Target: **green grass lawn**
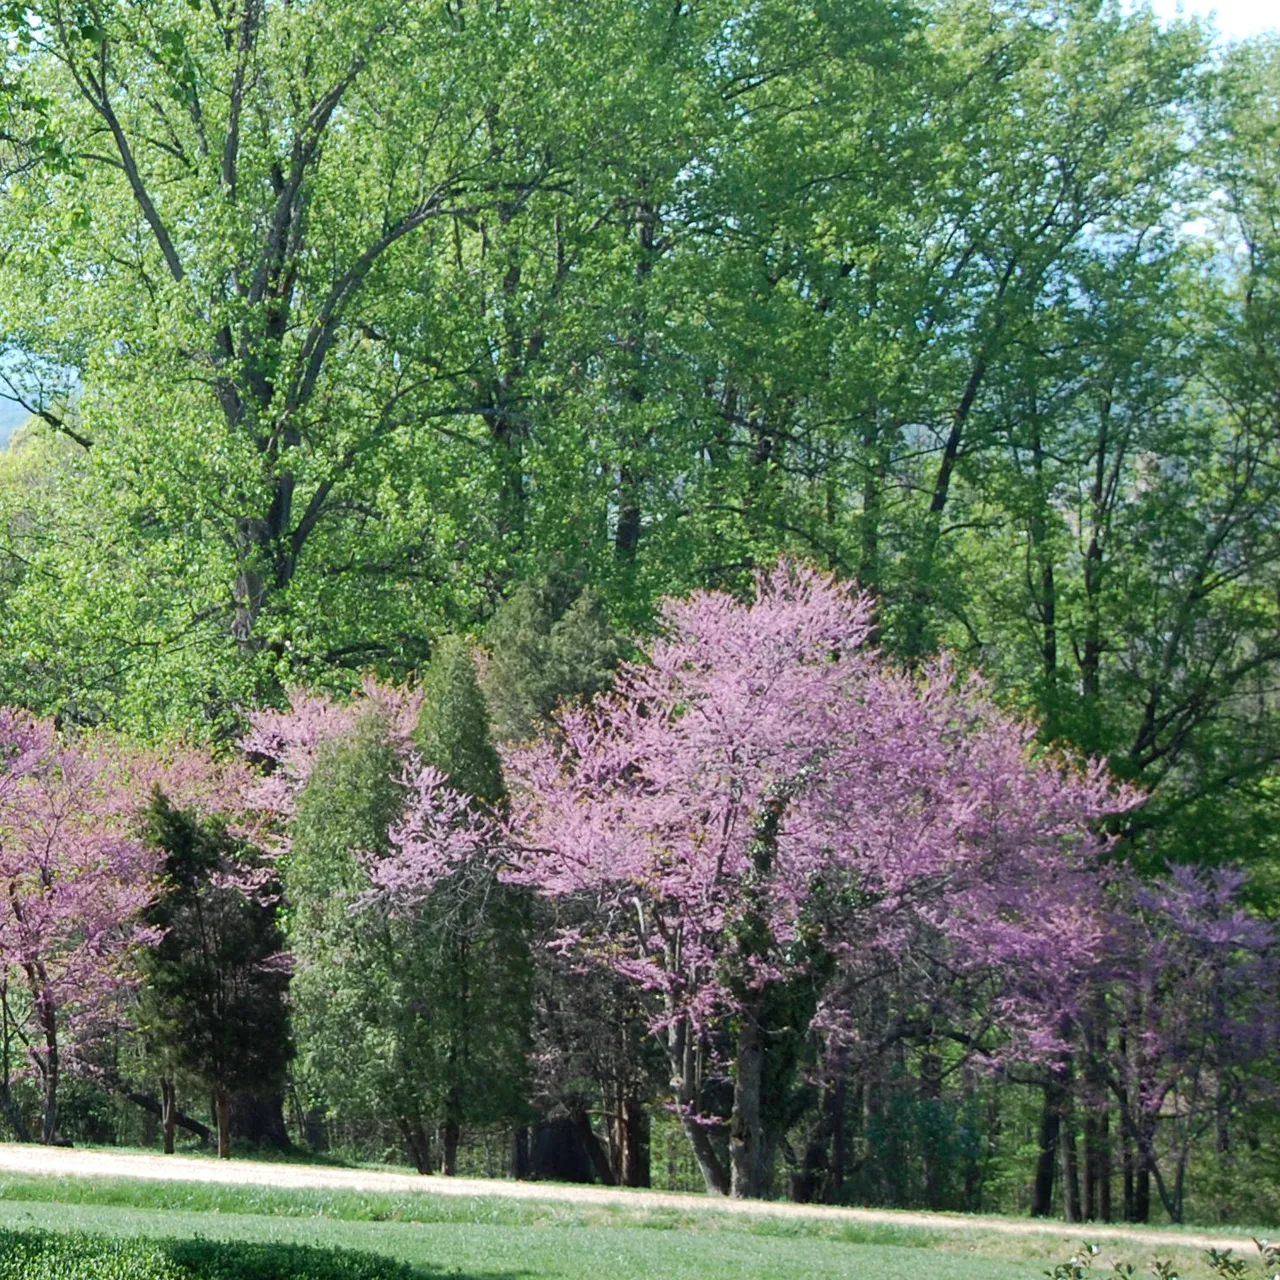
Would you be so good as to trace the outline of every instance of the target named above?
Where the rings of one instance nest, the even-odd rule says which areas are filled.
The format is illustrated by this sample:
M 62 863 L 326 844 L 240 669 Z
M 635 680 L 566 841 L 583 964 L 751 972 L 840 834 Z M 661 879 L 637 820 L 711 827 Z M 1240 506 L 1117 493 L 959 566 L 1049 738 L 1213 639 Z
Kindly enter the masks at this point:
M 182 1238 L 263 1242 L 361 1250 L 410 1264 L 424 1277 L 453 1276 L 480 1280 L 560 1278 L 567 1280 L 816 1280 L 828 1277 L 865 1277 L 869 1280 L 1039 1280 L 1046 1268 L 1070 1254 L 1089 1229 L 1058 1224 L 1031 1238 L 949 1225 L 943 1218 L 936 1229 L 812 1219 L 746 1218 L 712 1211 L 583 1206 L 483 1197 L 434 1196 L 429 1191 L 394 1194 L 341 1190 L 299 1190 L 200 1183 L 0 1175 L 0 1229 L 76 1230 L 117 1237 Z M 1149 1246 L 1108 1246 L 1100 1270 L 1123 1258 L 1144 1266 L 1153 1254 Z M 1169 1250 L 1186 1280 L 1209 1275 L 1196 1250 Z

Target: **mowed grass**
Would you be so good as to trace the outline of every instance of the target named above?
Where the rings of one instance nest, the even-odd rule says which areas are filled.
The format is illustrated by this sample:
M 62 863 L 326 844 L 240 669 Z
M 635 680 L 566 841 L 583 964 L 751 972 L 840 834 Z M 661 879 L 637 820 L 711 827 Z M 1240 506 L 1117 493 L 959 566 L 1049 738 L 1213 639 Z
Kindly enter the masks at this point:
M 429 1191 L 391 1194 L 346 1190 L 302 1190 L 203 1183 L 0 1175 L 0 1227 L 75 1230 L 114 1236 L 161 1238 L 185 1237 L 307 1245 L 374 1252 L 416 1267 L 424 1277 L 452 1276 L 474 1280 L 515 1280 L 522 1277 L 604 1280 L 816 1280 L 839 1276 L 871 1280 L 1038 1280 L 1049 1266 L 1070 1254 L 1090 1230 L 1058 1224 L 1035 1236 L 1008 1235 L 940 1220 L 937 1228 L 815 1219 L 734 1216 L 710 1211 L 572 1205 L 488 1197 L 433 1196 Z M 1128 1260 L 1143 1267 L 1156 1251 L 1146 1244 L 1107 1244 L 1101 1263 Z M 1197 1249 L 1159 1249 L 1174 1259 L 1186 1280 L 1210 1275 Z

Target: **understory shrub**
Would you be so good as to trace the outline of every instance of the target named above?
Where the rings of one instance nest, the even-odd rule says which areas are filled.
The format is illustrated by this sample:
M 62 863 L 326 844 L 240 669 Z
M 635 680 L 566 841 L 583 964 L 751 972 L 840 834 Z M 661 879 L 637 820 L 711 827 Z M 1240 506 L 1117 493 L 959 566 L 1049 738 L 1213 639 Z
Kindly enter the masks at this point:
M 171 1240 L 119 1239 L 77 1232 L 13 1231 L 0 1229 L 0 1280 L 420 1280 L 420 1271 L 377 1254 L 276 1243 L 226 1242 L 200 1238 Z

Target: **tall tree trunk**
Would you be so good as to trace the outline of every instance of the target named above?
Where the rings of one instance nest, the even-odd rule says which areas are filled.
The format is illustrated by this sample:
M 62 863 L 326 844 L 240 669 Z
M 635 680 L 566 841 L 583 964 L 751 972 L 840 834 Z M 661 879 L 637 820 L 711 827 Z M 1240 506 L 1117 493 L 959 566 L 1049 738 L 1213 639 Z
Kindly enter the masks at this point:
M 572 1106 L 570 1118 L 579 1141 L 590 1159 L 593 1172 L 602 1184 L 608 1186 L 617 1185 L 617 1177 L 604 1146 L 591 1124 L 591 1120 L 584 1104 L 579 1100 Z
M 1031 1210 L 1032 1217 L 1047 1217 L 1052 1215 L 1054 1182 L 1058 1161 L 1058 1151 L 1061 1127 L 1063 1090 L 1060 1082 L 1054 1077 L 1043 1085 L 1043 1100 L 1038 1142 L 1038 1154 Z
M 11 1090 L 12 1052 L 11 1024 L 7 998 L 7 983 L 0 983 L 0 1104 L 17 1140 L 21 1142 L 31 1142 L 31 1134 Z
M 1086 1112 L 1083 1128 L 1084 1154 L 1083 1211 L 1085 1221 L 1096 1221 L 1099 1217 L 1099 1203 L 1098 1126 L 1099 1118 L 1094 1108 L 1089 1108 Z
M 1098 1119 L 1099 1133 L 1097 1176 L 1098 1200 L 1097 1206 L 1100 1219 L 1107 1224 L 1113 1221 L 1112 1187 L 1113 1160 L 1109 1113 L 1105 1108 L 1100 1111 Z
M 1082 1221 L 1079 1166 L 1074 1111 L 1069 1095 L 1063 1111 L 1060 1145 L 1062 1161 L 1063 1213 L 1067 1222 L 1076 1223 Z
M 1133 1142 L 1128 1126 L 1123 1126 L 1121 1135 L 1122 1155 L 1122 1182 L 1123 1214 L 1124 1220 L 1131 1223 L 1137 1221 L 1135 1165 Z
M 1040 643 L 1042 676 L 1044 685 L 1041 697 L 1041 730 L 1045 741 L 1055 741 L 1058 733 L 1058 646 L 1055 571 L 1053 552 L 1050 542 L 1047 512 L 1050 505 L 1050 483 L 1044 475 L 1044 453 L 1039 415 L 1033 398 L 1030 409 L 1033 469 L 1035 480 L 1035 491 L 1029 525 L 1033 554 L 1037 563 L 1038 579 L 1034 603 L 1039 615 L 1041 627 Z
M 635 227 L 636 258 L 633 273 L 636 293 L 630 319 L 630 330 L 623 345 L 628 354 L 631 367 L 625 394 L 627 401 L 634 406 L 636 419 L 648 396 L 645 367 L 648 334 L 647 323 L 648 313 L 647 288 L 658 252 L 659 211 L 646 195 L 641 195 L 636 208 Z M 642 532 L 641 483 L 633 458 L 622 463 L 618 475 L 618 511 L 614 548 L 616 556 L 628 565 L 634 565 Z M 628 443 L 635 449 L 642 443 L 633 424 Z
M 667 1049 L 676 1087 L 676 1103 L 684 1130 L 692 1148 L 708 1192 L 717 1195 L 729 1195 L 729 1176 L 711 1141 L 709 1128 L 703 1120 L 700 1109 L 700 1069 L 695 1037 L 686 1017 L 675 1017 L 668 1030 Z
M 441 1126 L 441 1173 L 446 1176 L 456 1176 L 457 1170 L 457 1156 L 460 1137 L 460 1123 L 455 1119 L 450 1118 L 445 1120 Z
M 1093 459 L 1093 474 L 1089 497 L 1088 538 L 1084 561 L 1084 637 L 1080 653 L 1081 687 L 1085 711 L 1081 747 L 1090 753 L 1099 750 L 1102 743 L 1100 716 L 1101 662 L 1105 647 L 1102 632 L 1102 591 L 1105 569 L 1105 548 L 1121 463 L 1125 453 L 1123 435 L 1112 459 L 1111 431 L 1112 401 L 1109 388 L 1100 410 Z
M 163 1154 L 175 1154 L 175 1133 L 177 1106 L 174 1082 L 168 1078 L 162 1078 L 161 1083 L 161 1119 L 163 1135 Z
M 1151 1174 L 1145 1155 L 1139 1153 L 1139 1161 L 1135 1176 L 1134 1207 L 1132 1221 L 1139 1223 L 1147 1223 L 1150 1219 L 1150 1207 L 1151 1199 L 1150 1192 Z
M 924 657 L 932 645 L 928 614 L 933 601 L 933 582 L 943 534 L 942 517 L 948 502 L 953 478 L 969 417 L 986 373 L 987 355 L 985 347 L 977 356 L 953 413 L 951 426 L 936 472 L 928 511 L 920 524 L 921 546 L 916 558 L 906 616 L 903 645 L 907 658 L 914 661 Z
M 32 1141 L 31 1133 L 12 1093 L 8 1079 L 0 1081 L 0 1104 L 17 1140 L 24 1143 L 28 1143 Z
M 513 1128 L 511 1140 L 511 1178 L 518 1180 L 528 1179 L 531 1172 L 530 1138 L 528 1125 L 521 1125 Z
M 942 1155 L 933 1141 L 927 1140 L 923 1144 L 922 1158 L 924 1178 L 924 1203 L 929 1210 L 937 1210 L 942 1208 L 944 1185 L 944 1171 Z M 939 1055 L 930 1047 L 921 1054 L 919 1069 L 919 1097 L 922 1102 L 939 1104 L 941 1100 L 943 1064 Z
M 762 1112 L 762 1093 L 765 1044 L 757 1007 L 744 1009 L 738 1038 L 730 1139 L 731 1173 L 730 1194 L 735 1198 L 758 1198 L 764 1194 L 767 1163 Z
M 1096 994 L 1084 1024 L 1084 1038 L 1086 1050 L 1085 1069 L 1087 1092 L 1084 1132 L 1085 1148 L 1085 1197 L 1084 1212 L 1086 1220 L 1110 1222 L 1112 1215 L 1111 1190 L 1112 1165 L 1110 1121 L 1105 1064 L 1109 1050 L 1108 1012 L 1104 1000 Z
M 832 1138 L 829 1185 L 825 1199 L 829 1203 L 844 1204 L 844 1186 L 848 1162 L 847 1119 L 847 1075 L 842 1069 L 833 1085 L 828 1086 L 826 1102 Z
M 650 1128 L 648 1112 L 641 1103 L 631 1097 L 624 1097 L 621 1101 L 617 1122 L 618 1178 L 621 1185 L 632 1187 L 647 1187 L 651 1185 L 650 1159 Z
M 41 1016 L 45 1031 L 44 1082 L 44 1099 L 41 1142 L 45 1145 L 55 1145 L 57 1138 L 58 1103 L 57 1093 L 60 1076 L 60 1057 L 55 1016 L 51 1002 Z
M 398 1117 L 398 1123 L 407 1153 L 416 1171 L 421 1175 L 426 1175 L 432 1172 L 429 1136 L 420 1118 L 416 1116 L 402 1116 Z
M 1216 1217 L 1219 1222 L 1224 1223 L 1231 1221 L 1231 1205 L 1227 1194 L 1233 1162 L 1230 1129 L 1231 1094 L 1228 1074 L 1220 1068 L 1215 1096 L 1215 1149 L 1218 1164 L 1219 1192 L 1216 1198 Z M 1221 971 L 1216 971 L 1214 985 L 1214 1015 L 1216 1026 L 1226 1026 L 1225 998 Z
M 219 1159 L 230 1159 L 231 1153 L 230 1115 L 231 1103 L 229 1091 L 220 1083 L 214 1089 L 214 1106 L 217 1135 L 217 1154 Z

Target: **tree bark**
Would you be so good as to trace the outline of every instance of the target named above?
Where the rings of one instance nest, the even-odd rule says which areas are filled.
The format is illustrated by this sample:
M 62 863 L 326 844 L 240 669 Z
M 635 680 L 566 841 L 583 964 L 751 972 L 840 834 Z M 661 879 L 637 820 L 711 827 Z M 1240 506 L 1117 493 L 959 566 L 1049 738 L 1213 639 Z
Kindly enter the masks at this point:
M 513 1129 L 511 1151 L 511 1178 L 518 1180 L 527 1179 L 530 1175 L 532 1166 L 530 1152 L 529 1129 L 527 1125 L 520 1125 Z
M 743 1011 L 738 1039 L 730 1140 L 731 1172 L 730 1195 L 735 1198 L 758 1198 L 764 1194 L 767 1168 L 762 1110 L 762 1092 L 765 1042 L 757 1008 L 748 1008 Z
M 686 1017 L 674 1017 L 669 1027 L 666 1046 L 676 1093 L 676 1102 L 684 1130 L 692 1148 L 708 1192 L 715 1195 L 727 1195 L 729 1191 L 729 1175 L 711 1142 L 709 1129 L 702 1119 L 699 1105 L 700 1097 L 699 1070 L 696 1040 Z
M 1122 1130 L 1122 1205 L 1124 1221 L 1131 1223 L 1137 1221 L 1136 1212 L 1136 1188 L 1134 1155 L 1132 1139 L 1127 1127 Z
M 429 1138 L 420 1119 L 400 1116 L 398 1122 L 406 1150 L 415 1169 L 421 1175 L 429 1175 L 432 1171 Z
M 31 1135 L 11 1088 L 11 1054 L 10 1017 L 7 998 L 7 983 L 0 983 L 0 1104 L 17 1140 L 21 1142 L 31 1142 Z
M 28 1143 L 32 1141 L 32 1135 L 21 1112 L 14 1098 L 8 1080 L 0 1081 L 0 1105 L 3 1109 L 5 1116 L 14 1132 L 15 1139 L 20 1142 Z
M 214 1091 L 214 1107 L 217 1135 L 217 1153 L 219 1159 L 230 1159 L 231 1154 L 230 1115 L 230 1095 L 225 1086 L 217 1085 Z
M 175 1129 L 177 1108 L 175 1087 L 172 1080 L 165 1078 L 161 1080 L 161 1119 L 163 1134 L 163 1153 L 171 1156 L 175 1151 Z
M 446 1119 L 441 1126 L 441 1173 L 445 1176 L 456 1176 L 457 1170 L 457 1155 L 460 1137 L 460 1123 L 455 1119 Z
M 1150 1219 L 1150 1189 L 1151 1178 L 1150 1169 L 1145 1156 L 1140 1153 L 1138 1166 L 1135 1177 L 1134 1206 L 1132 1221 L 1146 1224 Z
M 632 1187 L 649 1187 L 651 1183 L 650 1160 L 650 1129 L 648 1112 L 635 1098 L 623 1098 L 617 1122 L 619 1159 L 618 1179 L 621 1185 Z
M 844 1204 L 844 1184 L 848 1159 L 848 1149 L 846 1117 L 847 1080 L 843 1069 L 833 1085 L 828 1086 L 826 1102 L 832 1138 L 829 1185 L 824 1199 L 829 1203 Z
M 1066 1222 L 1077 1223 L 1082 1220 L 1079 1167 L 1074 1114 L 1069 1098 L 1063 1111 L 1060 1145 L 1062 1160 L 1063 1212 Z
M 1057 1079 L 1052 1079 L 1043 1085 L 1044 1095 L 1038 1142 L 1039 1150 L 1033 1192 L 1031 1211 L 1033 1217 L 1051 1217 L 1055 1176 L 1058 1161 L 1058 1149 L 1061 1129 L 1062 1085 Z
M 584 1106 L 575 1106 L 571 1113 L 571 1119 L 576 1133 L 590 1159 L 593 1171 L 602 1184 L 608 1186 L 617 1185 L 617 1178 L 604 1147 L 592 1126 L 589 1114 Z

